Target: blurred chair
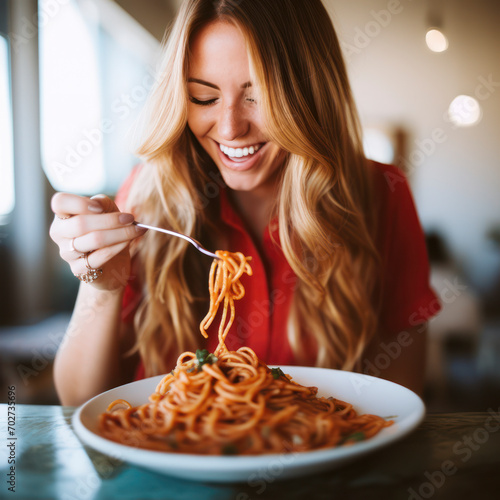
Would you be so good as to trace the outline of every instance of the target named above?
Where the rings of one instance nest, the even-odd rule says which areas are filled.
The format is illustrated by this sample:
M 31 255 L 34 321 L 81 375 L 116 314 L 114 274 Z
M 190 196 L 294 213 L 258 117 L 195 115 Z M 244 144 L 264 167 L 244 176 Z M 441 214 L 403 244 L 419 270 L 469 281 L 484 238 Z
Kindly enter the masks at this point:
M 426 379 L 428 387 L 432 389 L 432 396 L 438 400 L 446 399 L 447 391 L 450 381 L 450 368 L 447 355 L 451 349 L 457 349 L 471 357 L 475 358 L 479 343 L 483 323 L 481 305 L 479 298 L 451 258 L 442 238 L 437 232 L 427 234 L 427 245 L 431 267 L 431 285 L 439 297 L 442 305 L 442 311 L 435 317 L 430 320 L 428 327 L 428 355 Z M 466 375 L 472 382 L 475 376 L 475 369 Z
M 52 369 L 55 355 L 68 326 L 70 318 L 70 313 L 59 313 L 33 325 L 6 327 L 0 328 L 0 380 L 3 386 L 16 385 L 16 398 L 18 403 L 43 404 L 58 404 L 58 400 L 53 383 Z

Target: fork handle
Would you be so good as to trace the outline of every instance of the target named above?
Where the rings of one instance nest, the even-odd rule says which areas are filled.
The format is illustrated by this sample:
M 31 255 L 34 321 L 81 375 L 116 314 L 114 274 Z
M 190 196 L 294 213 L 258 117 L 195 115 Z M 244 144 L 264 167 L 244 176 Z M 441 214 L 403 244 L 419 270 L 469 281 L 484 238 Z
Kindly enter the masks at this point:
M 135 221 L 134 220 L 133 224 L 140 227 L 160 232 L 173 236 L 181 238 L 187 241 L 197 248 L 200 252 L 206 255 L 216 259 L 220 259 L 216 254 L 205 249 L 199 242 L 192 238 L 184 234 L 169 230 L 152 226 Z

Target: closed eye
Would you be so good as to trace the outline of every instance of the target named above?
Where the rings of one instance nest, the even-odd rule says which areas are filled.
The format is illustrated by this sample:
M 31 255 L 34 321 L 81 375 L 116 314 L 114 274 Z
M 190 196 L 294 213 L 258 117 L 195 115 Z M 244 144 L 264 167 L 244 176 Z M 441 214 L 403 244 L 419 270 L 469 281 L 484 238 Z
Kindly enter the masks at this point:
M 209 106 L 213 104 L 218 100 L 216 98 L 204 101 L 203 100 L 199 100 L 193 97 L 191 97 L 189 98 L 191 102 L 197 105 L 204 106 Z

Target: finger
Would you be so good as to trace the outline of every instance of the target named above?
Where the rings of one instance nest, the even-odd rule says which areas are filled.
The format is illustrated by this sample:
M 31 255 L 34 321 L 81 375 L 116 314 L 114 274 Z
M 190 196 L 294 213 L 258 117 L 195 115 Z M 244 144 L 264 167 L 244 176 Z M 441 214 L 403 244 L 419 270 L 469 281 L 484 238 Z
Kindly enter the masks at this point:
M 59 222 L 55 221 L 53 232 L 55 237 L 59 236 L 63 238 L 75 238 L 96 231 L 115 229 L 127 226 L 134 222 L 134 215 L 120 212 L 91 215 L 83 215 L 75 216 L 68 220 L 63 222 Z
M 128 242 L 144 234 L 148 230 L 134 225 L 129 225 L 127 226 L 115 229 L 98 231 L 93 231 L 82 236 L 77 237 L 73 239 L 73 247 L 72 249 L 78 253 L 84 253 L 93 252 L 99 249 L 114 245 L 123 242 Z
M 128 246 L 130 242 L 123 242 L 111 246 L 100 249 L 90 253 L 87 258 L 89 266 L 94 269 L 103 267 L 104 265 L 121 252 Z M 83 259 L 78 259 L 70 263 L 70 267 L 73 274 L 83 274 L 87 272 L 86 259 L 82 258 Z
M 106 213 L 120 211 L 119 209 L 112 199 L 107 196 L 103 194 L 99 194 L 91 197 L 90 199 L 93 202 L 99 203 L 100 205 Z
M 80 252 L 74 248 L 74 239 L 63 239 L 58 243 L 59 247 L 59 253 L 60 257 L 71 265 L 72 261 L 78 260 L 85 256 L 84 252 Z
M 51 200 L 51 210 L 60 218 L 64 218 L 71 215 L 82 214 L 102 213 L 104 211 L 103 207 L 98 199 L 92 200 L 86 197 L 81 196 L 68 193 L 59 193 L 54 194 Z

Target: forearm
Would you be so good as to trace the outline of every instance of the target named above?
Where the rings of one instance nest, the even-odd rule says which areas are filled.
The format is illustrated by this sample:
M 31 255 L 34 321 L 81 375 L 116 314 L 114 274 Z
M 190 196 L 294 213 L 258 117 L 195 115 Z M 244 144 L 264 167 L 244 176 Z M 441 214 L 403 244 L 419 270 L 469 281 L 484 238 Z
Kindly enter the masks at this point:
M 119 291 L 100 291 L 86 284 L 81 284 L 72 317 L 65 336 L 56 356 L 54 367 L 54 376 L 56 388 L 62 404 L 67 405 L 78 405 L 90 398 L 110 388 L 120 384 L 121 380 L 120 313 L 123 293 Z

